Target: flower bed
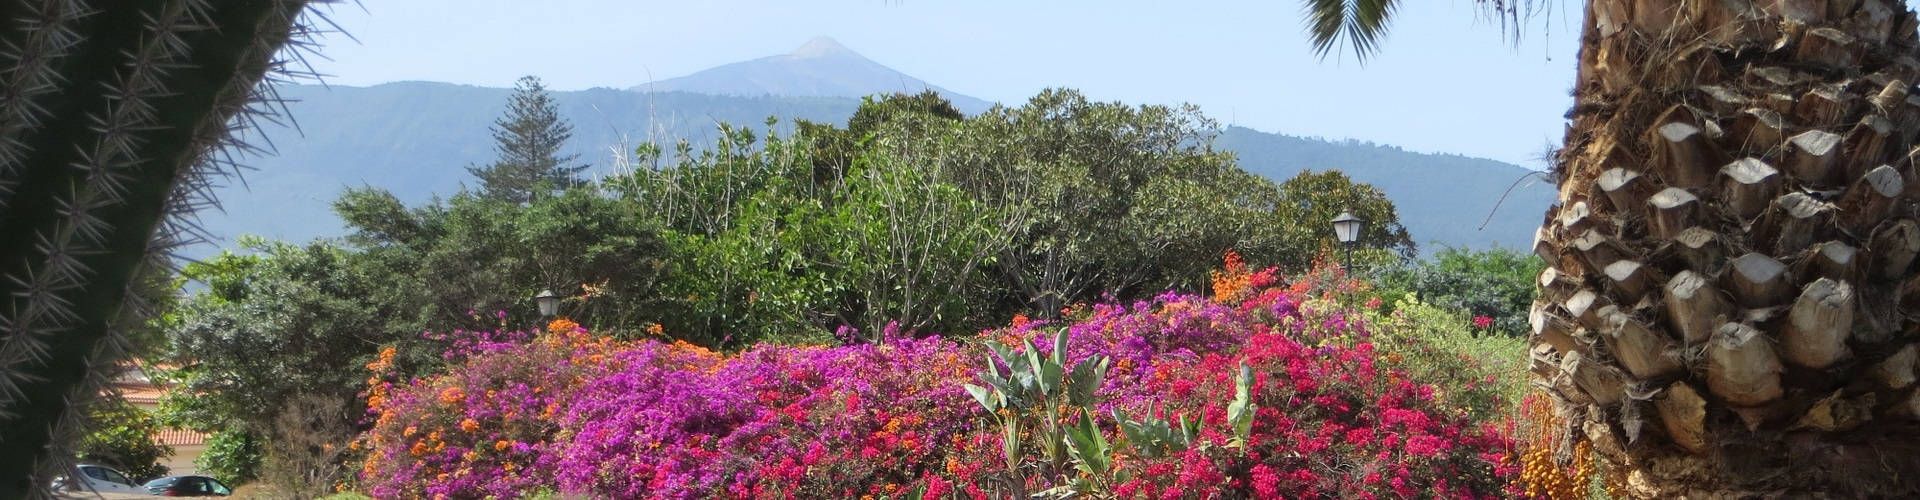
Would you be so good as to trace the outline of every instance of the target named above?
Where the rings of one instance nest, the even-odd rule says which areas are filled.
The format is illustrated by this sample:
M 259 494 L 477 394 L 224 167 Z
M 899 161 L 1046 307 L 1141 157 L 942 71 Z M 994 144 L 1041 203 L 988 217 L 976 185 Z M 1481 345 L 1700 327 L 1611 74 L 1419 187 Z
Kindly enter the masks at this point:
M 366 454 L 361 488 L 379 498 L 516 496 L 539 489 L 620 498 L 790 497 L 981 498 L 1040 492 L 1111 495 L 1123 498 L 1497 496 L 1514 476 L 1507 433 L 1493 423 L 1473 421 L 1453 395 L 1408 378 L 1376 348 L 1364 321 L 1263 278 L 1228 280 L 1236 288 L 1210 297 L 1170 294 L 1131 304 L 1081 306 L 1056 323 L 1024 319 L 965 341 L 887 331 L 880 344 L 833 347 L 760 346 L 725 355 L 684 344 L 609 340 L 561 320 L 539 335 L 461 333 L 447 372 L 425 379 L 393 381 L 390 364 L 376 363 L 368 399 L 374 425 L 359 444 Z M 1051 391 L 1016 397 L 983 387 L 991 374 L 1014 380 L 1026 369 L 1029 386 L 1051 380 Z M 1014 346 L 997 355 L 987 344 Z

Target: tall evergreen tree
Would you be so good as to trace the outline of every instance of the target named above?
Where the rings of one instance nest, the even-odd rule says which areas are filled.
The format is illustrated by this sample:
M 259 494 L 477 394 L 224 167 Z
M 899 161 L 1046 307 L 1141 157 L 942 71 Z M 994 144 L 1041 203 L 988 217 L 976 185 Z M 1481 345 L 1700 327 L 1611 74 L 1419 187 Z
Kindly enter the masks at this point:
M 578 176 L 586 165 L 571 165 L 578 155 L 560 155 L 560 149 L 571 135 L 571 125 L 559 116 L 555 103 L 538 77 L 526 76 L 518 80 L 514 94 L 510 97 L 507 111 L 490 129 L 496 142 L 497 160 L 490 165 L 469 167 L 469 171 L 481 181 L 483 195 L 489 198 L 521 203 L 529 202 L 540 193 L 582 183 Z

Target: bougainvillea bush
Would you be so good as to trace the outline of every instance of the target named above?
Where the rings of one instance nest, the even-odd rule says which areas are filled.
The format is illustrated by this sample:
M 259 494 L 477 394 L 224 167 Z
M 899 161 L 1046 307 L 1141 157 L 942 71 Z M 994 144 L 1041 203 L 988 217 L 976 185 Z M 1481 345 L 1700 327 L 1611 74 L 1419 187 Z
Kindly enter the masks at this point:
M 1016 317 L 1011 325 L 961 340 L 886 330 L 880 343 L 845 346 L 758 346 L 727 355 L 680 343 L 610 340 L 562 320 L 535 334 L 457 332 L 445 373 L 424 379 L 396 380 L 390 361 L 373 362 L 368 396 L 372 428 L 357 445 L 366 456 L 358 487 L 378 498 L 513 497 L 539 490 L 618 498 L 983 498 L 1035 493 L 1119 498 L 1499 496 L 1516 473 L 1507 428 L 1475 419 L 1462 405 L 1486 394 L 1465 398 L 1409 378 L 1374 345 L 1372 327 L 1331 300 L 1306 296 L 1307 286 L 1236 268 L 1217 278 L 1213 297 L 1169 293 L 1136 303 L 1075 306 L 1051 323 Z M 990 396 L 985 380 L 997 376 L 1010 386 L 1051 387 L 1054 404 Z

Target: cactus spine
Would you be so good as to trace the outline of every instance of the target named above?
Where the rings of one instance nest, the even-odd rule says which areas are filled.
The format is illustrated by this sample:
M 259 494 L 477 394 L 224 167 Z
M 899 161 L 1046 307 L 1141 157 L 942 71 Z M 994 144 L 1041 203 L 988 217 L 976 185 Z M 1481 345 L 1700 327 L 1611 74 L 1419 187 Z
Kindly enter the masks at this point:
M 287 75 L 289 47 L 302 47 L 311 32 L 301 20 L 309 2 L 302 0 L 155 0 L 100 2 L 77 0 L 0 0 L 0 499 L 44 496 L 47 476 L 65 470 L 71 457 L 65 450 L 79 430 L 84 402 L 97 395 L 124 351 L 115 323 L 140 318 L 138 305 L 126 304 L 128 283 L 144 266 L 167 265 L 168 249 L 194 234 L 185 216 L 208 202 L 209 182 L 232 171 L 232 153 L 248 151 L 239 134 L 256 114 L 270 111 L 271 89 L 261 83 L 272 75 Z

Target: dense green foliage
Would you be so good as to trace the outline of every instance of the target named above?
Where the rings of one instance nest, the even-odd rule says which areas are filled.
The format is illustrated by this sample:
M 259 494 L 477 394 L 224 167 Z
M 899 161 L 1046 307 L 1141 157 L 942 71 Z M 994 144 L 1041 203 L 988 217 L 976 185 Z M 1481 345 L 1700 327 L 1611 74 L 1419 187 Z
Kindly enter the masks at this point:
M 477 328 L 495 326 L 503 319 L 519 324 L 536 319 L 529 297 L 546 288 L 571 298 L 562 305 L 561 314 L 613 331 L 654 320 L 649 313 L 663 250 L 654 220 L 638 207 L 583 189 L 574 189 L 521 204 L 465 193 L 409 210 L 385 190 L 369 188 L 349 191 L 336 202 L 336 211 L 355 231 L 349 238 L 355 258 L 399 281 L 419 285 L 387 294 L 409 324 L 446 328 Z M 401 332 L 418 333 L 420 327 Z
M 207 449 L 193 461 L 200 474 L 216 478 L 230 485 L 250 483 L 259 477 L 261 465 L 264 460 L 260 439 L 245 431 L 234 429 L 226 429 L 211 434 L 206 443 Z
M 81 461 L 110 466 L 124 473 L 136 481 L 144 481 L 166 475 L 169 469 L 160 463 L 166 457 L 172 454 L 174 450 L 155 441 L 154 437 L 160 428 L 159 421 L 152 415 L 124 401 L 96 403 L 90 410 L 90 419 L 93 423 L 93 430 L 80 441 L 76 453 Z
M 181 272 L 185 278 L 207 284 L 206 290 L 183 300 L 168 322 L 169 358 L 181 367 L 171 374 L 179 385 L 162 402 L 171 419 L 195 430 L 241 429 L 264 436 L 278 409 L 296 394 L 325 394 L 344 401 L 354 398 L 356 378 L 350 368 L 364 361 L 371 346 L 394 343 L 416 335 L 421 326 L 402 303 L 389 299 L 407 287 L 396 287 L 393 274 L 354 253 L 321 242 L 302 246 L 253 240 L 246 247 L 251 254 L 226 254 L 206 262 L 190 264 Z
M 1417 296 L 1419 301 L 1470 316 L 1488 318 L 1490 324 L 1482 328 L 1511 337 L 1523 337 L 1529 330 L 1528 315 L 1536 290 L 1535 279 L 1544 265 L 1534 255 L 1506 249 L 1470 250 L 1446 248 L 1427 259 L 1408 262 L 1382 272 L 1378 279 L 1382 295 L 1391 303 L 1403 297 Z
M 1168 289 L 1196 290 L 1224 250 L 1236 249 L 1251 258 L 1301 269 L 1330 239 L 1321 221 L 1349 208 L 1379 223 L 1369 229 L 1362 244 L 1405 258 L 1415 249 L 1385 195 L 1336 173 L 1304 174 L 1279 186 L 1235 168 L 1231 157 L 1210 148 L 1215 126 L 1193 109 L 1091 102 L 1073 90 L 1049 90 L 1020 107 L 998 107 L 976 117 L 964 117 L 933 93 L 869 98 L 844 128 L 803 121 L 795 138 L 724 127 L 715 145 L 697 151 L 683 142 L 669 160 L 644 147 L 632 173 L 609 181 L 612 192 L 662 218 L 672 263 L 662 281 L 668 333 L 713 345 L 715 339 L 804 338 L 845 325 L 871 333 L 894 321 L 911 331 L 973 331 L 1020 312 L 1049 316 L 1068 304 L 1131 297 Z

